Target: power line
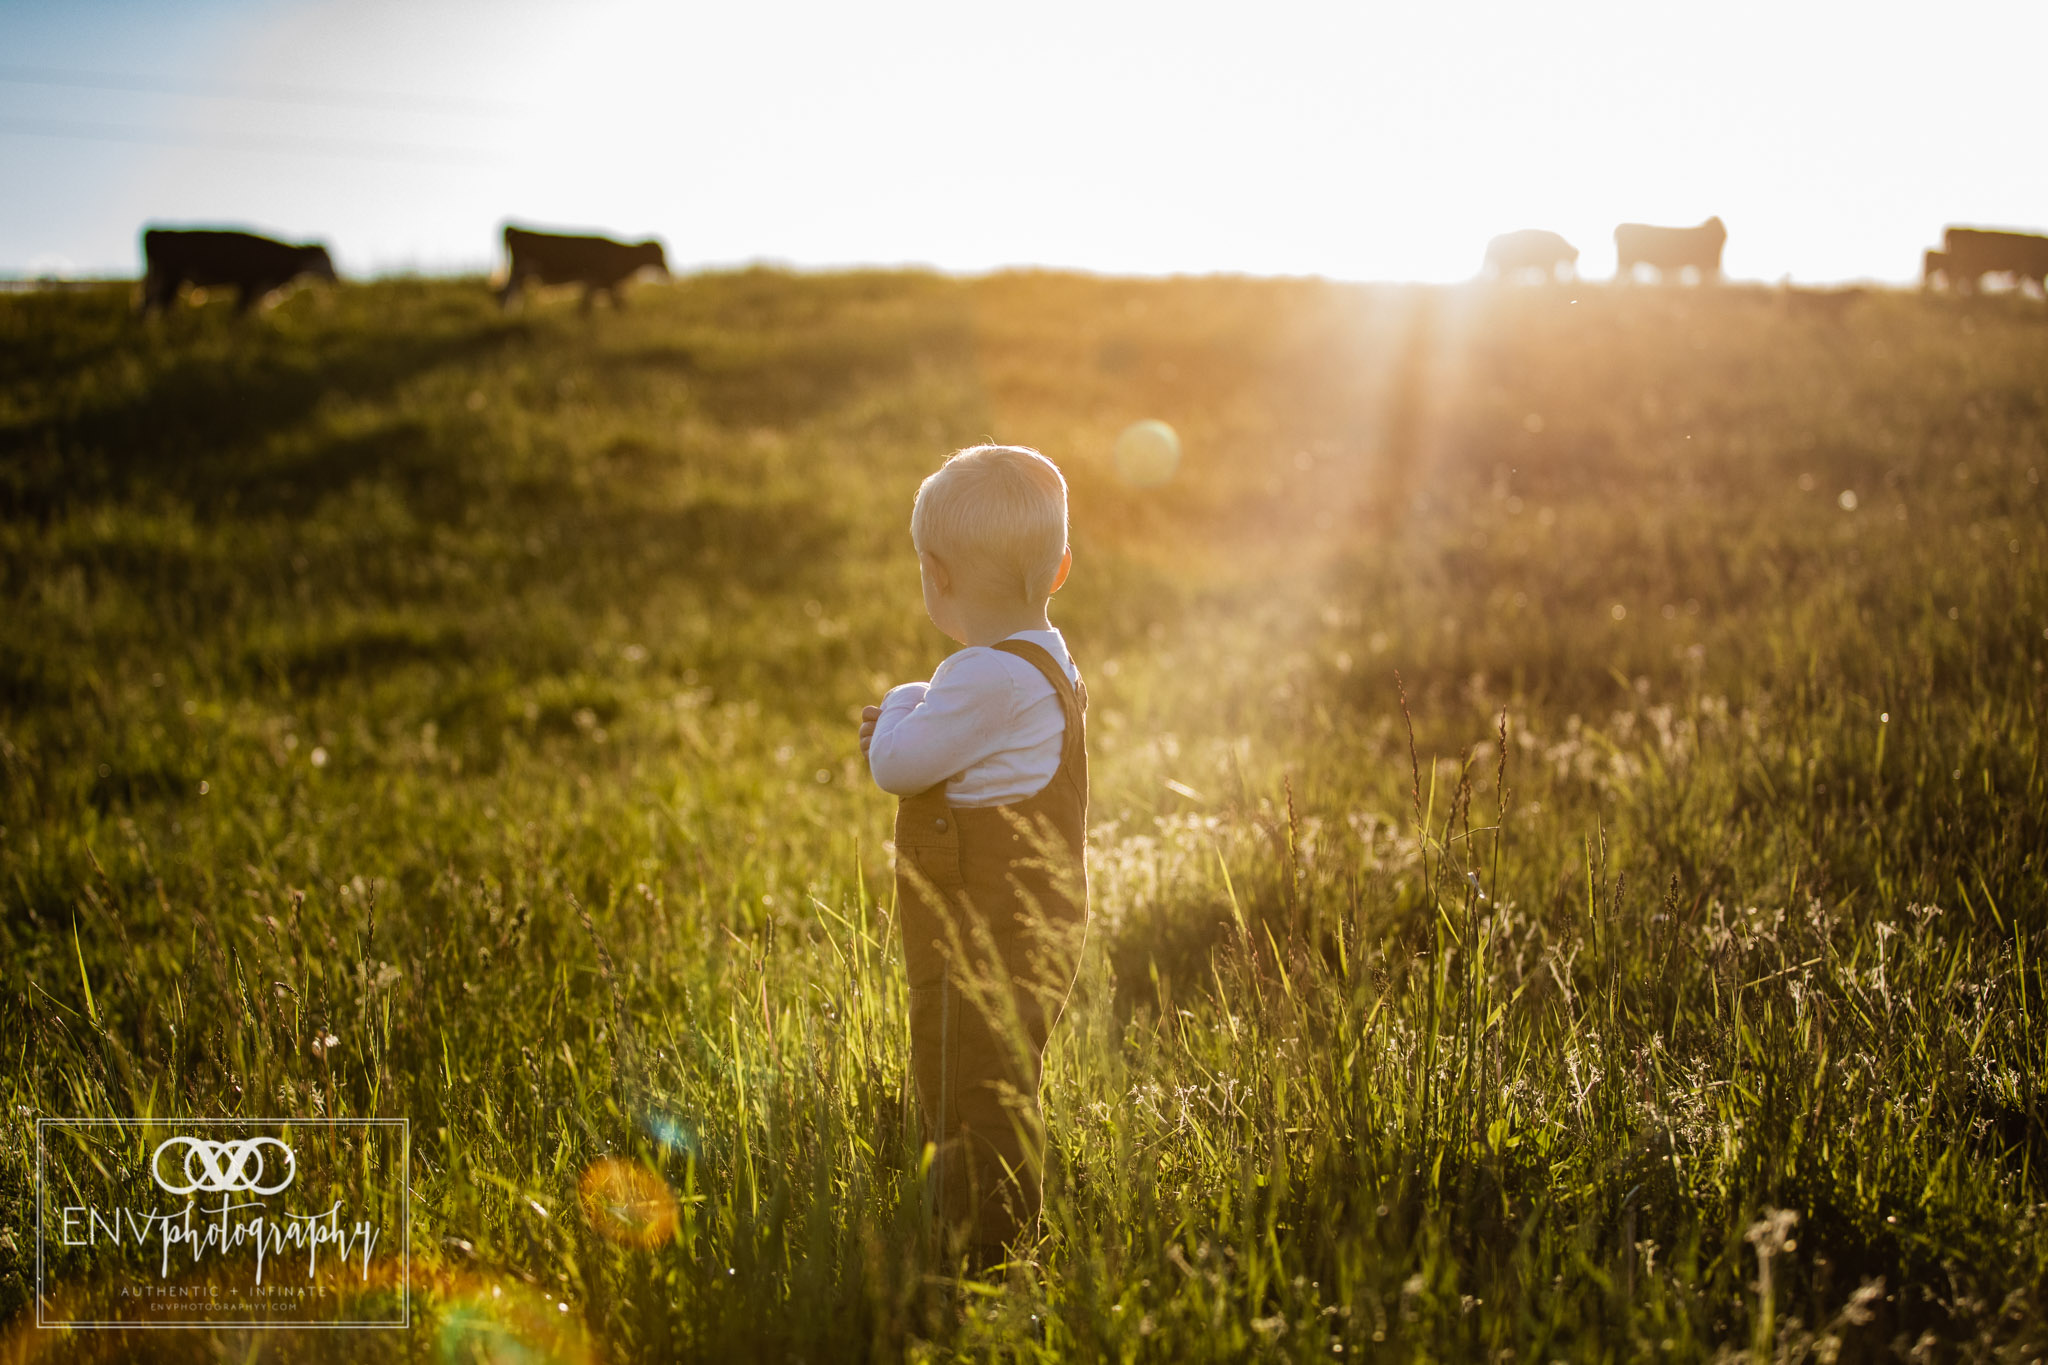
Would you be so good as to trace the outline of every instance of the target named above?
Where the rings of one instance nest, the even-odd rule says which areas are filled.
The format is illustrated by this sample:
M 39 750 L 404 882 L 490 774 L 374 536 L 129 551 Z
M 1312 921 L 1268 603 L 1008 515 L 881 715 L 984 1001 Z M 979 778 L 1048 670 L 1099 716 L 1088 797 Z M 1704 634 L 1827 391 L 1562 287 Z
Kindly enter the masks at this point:
M 521 115 L 532 112 L 529 106 L 456 97 L 251 83 L 209 82 L 157 76 L 94 72 L 55 67 L 0 65 L 0 82 L 130 93 L 163 94 L 187 97 L 244 100 L 329 107 L 410 112 L 435 112 L 493 116 Z
M 503 158 L 482 151 L 415 144 L 304 137 L 275 138 L 234 134 L 213 134 L 151 128 L 139 125 L 44 119 L 0 118 L 0 134 L 177 147 L 193 147 L 294 156 L 313 155 L 379 161 L 447 165 L 499 165 Z

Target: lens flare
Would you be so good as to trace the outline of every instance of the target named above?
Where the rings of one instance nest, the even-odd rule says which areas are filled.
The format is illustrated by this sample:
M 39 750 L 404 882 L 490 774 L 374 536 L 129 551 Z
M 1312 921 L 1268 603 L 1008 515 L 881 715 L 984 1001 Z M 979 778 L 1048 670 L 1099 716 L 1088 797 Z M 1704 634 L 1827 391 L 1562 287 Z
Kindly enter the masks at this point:
M 634 1161 L 610 1156 L 599 1160 L 586 1169 L 579 1184 L 579 1197 L 586 1217 L 596 1231 L 610 1240 L 629 1246 L 651 1248 L 671 1240 L 678 1229 L 678 1206 L 673 1194 L 661 1177 Z
M 1181 442 L 1175 430 L 1166 422 L 1155 419 L 1145 419 L 1132 424 L 1121 433 L 1115 445 L 1114 460 L 1118 476 L 1131 485 L 1145 487 L 1161 485 L 1173 476 L 1181 457 Z
M 589 1365 L 594 1356 L 580 1319 L 562 1303 L 517 1282 L 466 1280 L 449 1285 L 450 1292 L 436 1304 L 438 1356 L 445 1365 Z
M 692 1157 L 697 1157 L 699 1147 L 697 1135 L 693 1127 L 680 1116 L 657 1111 L 651 1111 L 642 1117 L 642 1129 L 669 1153 Z

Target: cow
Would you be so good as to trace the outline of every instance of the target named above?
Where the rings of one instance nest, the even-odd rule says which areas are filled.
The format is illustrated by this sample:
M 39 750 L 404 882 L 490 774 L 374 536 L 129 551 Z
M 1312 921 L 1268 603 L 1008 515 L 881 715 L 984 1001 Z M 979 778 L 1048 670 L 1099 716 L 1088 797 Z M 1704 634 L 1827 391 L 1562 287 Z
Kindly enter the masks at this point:
M 1974 292 L 1985 274 L 2010 274 L 2022 289 L 2030 281 L 2040 288 L 2048 278 L 2048 237 L 2014 232 L 1948 227 L 1944 235 L 1945 274 L 1951 288 L 1962 294 Z
M 510 262 L 508 277 L 499 297 L 501 306 L 508 306 L 529 281 L 546 285 L 576 283 L 585 286 L 580 308 L 587 313 L 596 294 L 605 293 L 615 309 L 622 305 L 620 286 L 643 270 L 652 270 L 669 279 L 663 247 L 656 239 L 628 245 L 602 236 L 580 236 L 543 233 L 506 225 L 504 238 Z
M 1696 270 L 1702 284 L 1720 278 L 1721 257 L 1727 234 L 1724 223 L 1716 216 L 1692 228 L 1677 228 L 1628 223 L 1617 226 L 1614 234 L 1617 250 L 1617 282 L 1630 279 L 1637 264 L 1653 266 L 1662 278 L 1670 278 L 1689 267 Z
M 234 286 L 238 290 L 236 312 L 243 315 L 258 302 L 303 275 L 334 283 L 338 279 L 328 251 L 321 244 L 293 245 L 243 231 L 146 229 L 141 242 L 146 266 L 140 310 L 144 316 L 174 306 L 185 283 L 201 287 Z
M 1534 272 L 1547 282 L 1556 278 L 1561 271 L 1566 278 L 1574 277 L 1578 250 L 1557 233 L 1539 229 L 1526 229 L 1496 236 L 1488 243 L 1483 269 L 1487 276 L 1504 281 Z
M 1945 282 L 1948 278 L 1948 259 L 1945 253 L 1938 249 L 1927 249 L 1923 254 L 1923 267 L 1922 286 L 1926 289 L 1934 289 L 1937 276 L 1941 277 Z

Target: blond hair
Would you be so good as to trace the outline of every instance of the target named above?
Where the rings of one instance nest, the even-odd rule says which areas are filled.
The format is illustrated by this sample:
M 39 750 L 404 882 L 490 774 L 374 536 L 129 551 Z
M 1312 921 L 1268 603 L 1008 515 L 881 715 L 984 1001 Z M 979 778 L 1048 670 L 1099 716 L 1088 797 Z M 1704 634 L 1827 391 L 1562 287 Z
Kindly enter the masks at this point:
M 1067 548 L 1067 487 L 1059 469 L 1041 452 L 1022 446 L 982 445 L 959 450 L 921 484 L 912 507 L 911 534 L 917 551 L 938 556 L 952 570 L 998 593 L 1019 592 L 1027 603 L 1048 598 Z

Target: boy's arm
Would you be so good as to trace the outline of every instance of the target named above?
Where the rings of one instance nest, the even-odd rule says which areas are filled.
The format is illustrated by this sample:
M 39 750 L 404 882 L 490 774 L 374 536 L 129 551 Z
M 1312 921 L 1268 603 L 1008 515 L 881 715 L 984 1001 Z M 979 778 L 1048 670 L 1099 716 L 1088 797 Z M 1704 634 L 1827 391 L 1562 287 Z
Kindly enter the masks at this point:
M 901 696 L 911 698 L 911 705 L 916 700 L 920 700 L 930 685 L 926 682 L 921 681 L 897 686 L 885 694 L 882 705 L 870 705 L 862 708 L 861 721 L 858 732 L 860 753 L 864 761 L 870 757 L 873 738 L 881 718 L 884 706 L 889 705 L 891 699 Z M 894 709 L 899 715 L 902 706 Z
M 918 793 L 955 775 L 1000 749 L 1014 709 L 1013 685 L 999 663 L 957 656 L 939 669 L 930 683 L 909 683 L 893 689 L 883 699 L 868 748 L 870 770 L 879 788 L 901 797 Z

